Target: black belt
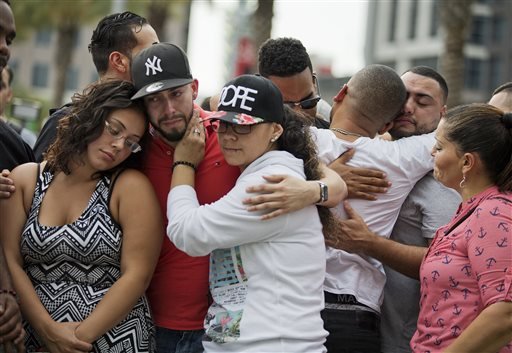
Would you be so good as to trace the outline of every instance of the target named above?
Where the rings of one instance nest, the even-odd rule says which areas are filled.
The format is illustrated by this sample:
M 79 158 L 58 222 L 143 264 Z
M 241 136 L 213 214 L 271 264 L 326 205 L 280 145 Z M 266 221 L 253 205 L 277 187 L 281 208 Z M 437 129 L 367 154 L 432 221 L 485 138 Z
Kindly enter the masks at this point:
M 336 313 L 355 322 L 360 327 L 369 330 L 379 330 L 380 326 L 380 315 L 372 309 L 365 305 L 358 302 L 355 296 L 347 294 L 335 294 L 324 291 L 325 301 L 327 304 L 323 314 L 327 316 L 327 312 Z
M 363 306 L 367 306 L 357 301 L 356 297 L 354 295 L 346 294 L 335 294 L 325 291 L 324 292 L 325 302 L 330 303 L 337 304 L 358 305 Z

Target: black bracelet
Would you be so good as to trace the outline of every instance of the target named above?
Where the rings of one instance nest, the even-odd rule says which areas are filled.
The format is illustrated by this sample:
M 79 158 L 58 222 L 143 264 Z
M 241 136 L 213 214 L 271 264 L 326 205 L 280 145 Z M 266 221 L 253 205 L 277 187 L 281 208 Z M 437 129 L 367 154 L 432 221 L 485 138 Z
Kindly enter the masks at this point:
M 172 165 L 172 169 L 173 169 L 178 165 L 183 165 L 191 167 L 194 171 L 196 171 L 196 167 L 193 163 L 186 161 L 175 161 Z

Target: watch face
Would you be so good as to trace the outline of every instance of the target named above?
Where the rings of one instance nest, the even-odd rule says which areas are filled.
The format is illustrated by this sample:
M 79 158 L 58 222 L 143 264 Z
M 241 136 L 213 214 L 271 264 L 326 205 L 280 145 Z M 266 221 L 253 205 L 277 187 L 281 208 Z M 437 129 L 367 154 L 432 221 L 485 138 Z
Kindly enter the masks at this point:
M 327 201 L 328 199 L 328 189 L 327 185 L 323 184 L 322 186 L 323 196 L 324 201 Z
M 327 185 L 321 182 L 319 182 L 320 188 L 320 203 L 324 202 L 328 200 L 328 189 Z

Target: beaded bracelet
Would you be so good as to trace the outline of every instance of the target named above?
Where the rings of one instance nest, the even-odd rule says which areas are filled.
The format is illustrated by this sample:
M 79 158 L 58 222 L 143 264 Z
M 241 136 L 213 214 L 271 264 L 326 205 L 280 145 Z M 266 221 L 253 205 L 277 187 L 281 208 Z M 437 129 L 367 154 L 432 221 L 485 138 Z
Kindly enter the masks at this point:
M 172 170 L 173 169 L 178 165 L 183 165 L 191 167 L 194 171 L 196 171 L 196 167 L 193 163 L 186 161 L 175 161 L 172 166 Z
M 17 302 L 18 298 L 16 291 L 12 290 L 2 289 L 0 289 L 0 294 L 8 294 L 12 296 L 16 299 Z

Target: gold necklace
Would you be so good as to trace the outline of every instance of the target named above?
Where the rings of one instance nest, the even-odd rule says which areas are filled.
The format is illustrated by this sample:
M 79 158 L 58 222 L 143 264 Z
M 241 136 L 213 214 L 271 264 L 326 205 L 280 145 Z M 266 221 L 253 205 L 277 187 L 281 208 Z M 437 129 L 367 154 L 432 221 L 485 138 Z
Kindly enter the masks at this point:
M 344 135 L 347 135 L 359 137 L 363 137 L 363 135 L 356 133 L 351 132 L 341 128 L 335 128 L 331 127 L 330 130 L 340 133 Z

